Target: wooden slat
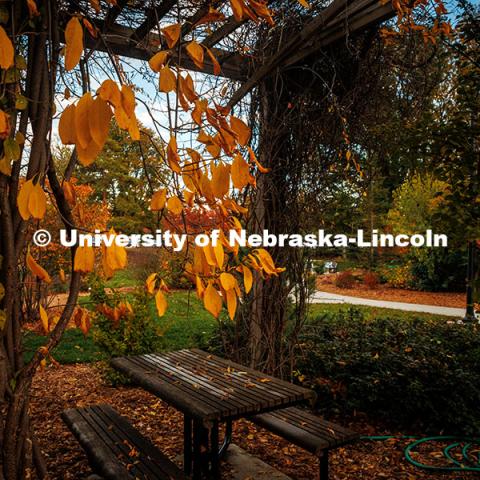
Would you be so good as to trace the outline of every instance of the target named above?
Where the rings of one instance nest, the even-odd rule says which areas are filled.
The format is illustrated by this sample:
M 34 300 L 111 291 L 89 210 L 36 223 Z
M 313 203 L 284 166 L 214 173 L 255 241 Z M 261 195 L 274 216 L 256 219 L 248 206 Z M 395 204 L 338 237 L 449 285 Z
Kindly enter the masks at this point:
M 265 428 L 312 453 L 320 456 L 325 450 L 336 448 L 342 445 L 358 440 L 359 436 L 358 434 L 337 424 L 322 419 L 308 412 L 292 407 L 265 414 L 255 415 L 249 419 L 261 427 Z
M 181 351 L 158 354 L 150 354 L 133 357 L 112 359 L 112 365 L 130 377 L 137 383 L 174 406 L 182 412 L 205 422 L 232 419 L 294 405 L 313 398 L 315 395 L 313 391 L 292 384 L 209 354 L 200 350 L 181 350 Z
M 181 470 L 159 451 L 148 439 L 144 437 L 111 407 L 107 405 L 96 405 L 85 408 L 70 409 L 63 412 L 62 417 L 86 451 L 95 469 L 107 479 L 160 479 L 167 480 L 185 478 Z M 139 455 L 130 455 L 133 448 Z

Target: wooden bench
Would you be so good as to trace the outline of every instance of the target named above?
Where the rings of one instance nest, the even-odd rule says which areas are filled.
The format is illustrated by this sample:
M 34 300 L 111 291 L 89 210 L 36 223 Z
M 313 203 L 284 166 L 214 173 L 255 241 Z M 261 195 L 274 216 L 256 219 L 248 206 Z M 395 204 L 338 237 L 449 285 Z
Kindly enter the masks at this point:
M 359 434 L 331 422 L 326 421 L 304 410 L 291 407 L 267 413 L 256 415 L 248 419 L 254 423 L 282 437 L 288 441 L 304 449 L 317 456 L 320 461 L 320 480 L 328 480 L 328 454 L 330 450 L 355 441 L 359 439 Z
M 109 405 L 102 404 L 87 407 L 65 410 L 62 414 L 62 418 L 73 433 L 86 452 L 93 470 L 106 480 L 134 479 L 165 480 L 182 479 L 186 478 L 181 470 L 155 447 L 151 441 L 140 434 L 125 418 L 121 416 Z

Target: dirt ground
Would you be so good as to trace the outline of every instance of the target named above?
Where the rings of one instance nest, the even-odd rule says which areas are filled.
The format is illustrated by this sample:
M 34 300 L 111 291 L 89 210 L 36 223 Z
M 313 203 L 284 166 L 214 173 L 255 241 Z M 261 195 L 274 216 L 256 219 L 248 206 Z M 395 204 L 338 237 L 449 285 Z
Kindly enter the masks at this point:
M 37 374 L 34 383 L 31 410 L 35 430 L 45 456 L 51 479 L 84 479 L 90 472 L 86 457 L 73 436 L 61 421 L 60 414 L 65 408 L 100 403 L 110 404 L 129 419 L 142 433 L 148 436 L 159 448 L 173 459 L 182 452 L 182 417 L 177 411 L 140 388 L 107 386 L 103 381 L 98 369 L 95 365 L 82 364 L 56 367 L 50 366 Z M 452 479 L 459 480 L 476 478 L 471 474 L 431 474 L 412 467 L 403 459 L 403 449 L 407 441 L 394 439 L 381 442 L 364 441 L 337 450 L 331 454 L 331 480 L 374 479 Z M 311 480 L 319 477 L 317 459 L 283 440 L 263 430 L 256 428 L 247 421 L 241 420 L 236 423 L 234 430 L 234 442 L 240 446 L 293 478 Z M 342 422 L 364 435 L 377 435 L 388 433 L 359 417 L 350 422 Z M 437 446 L 424 454 L 426 461 L 436 461 L 440 448 Z M 224 477 L 229 478 L 229 471 L 224 471 Z
M 317 290 L 332 293 L 350 296 L 379 300 L 429 305 L 459 308 L 465 307 L 465 293 L 441 292 L 426 292 L 403 289 L 393 288 L 386 285 L 380 285 L 374 289 L 370 289 L 360 282 L 356 282 L 353 288 L 339 288 L 334 284 L 335 278 L 335 274 L 317 275 Z

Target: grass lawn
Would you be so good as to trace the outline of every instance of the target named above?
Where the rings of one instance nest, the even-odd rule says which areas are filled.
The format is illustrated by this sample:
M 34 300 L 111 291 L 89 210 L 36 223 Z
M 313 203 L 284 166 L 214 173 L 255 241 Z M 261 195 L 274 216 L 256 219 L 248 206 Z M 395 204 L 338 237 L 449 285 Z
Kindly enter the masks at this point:
M 178 291 L 168 295 L 169 307 L 164 317 L 158 319 L 158 323 L 163 334 L 165 350 L 175 350 L 203 345 L 211 335 L 214 330 L 217 321 L 206 311 L 194 292 Z M 53 357 L 60 363 L 76 363 L 91 362 L 104 359 L 104 355 L 97 348 L 93 342 L 91 335 L 84 336 L 80 330 L 74 328 L 66 331 L 58 347 L 53 353 Z M 25 358 L 30 359 L 34 352 L 46 342 L 46 337 L 29 331 L 25 336 L 24 342 Z M 89 300 L 89 296 L 80 297 L 80 303 L 87 307 Z M 152 315 L 156 315 L 155 307 L 152 299 L 151 306 Z
M 217 321 L 206 311 L 194 292 L 177 291 L 171 293 L 168 298 L 169 307 L 164 317 L 158 319 L 158 323 L 163 334 L 164 346 L 165 350 L 177 350 L 183 348 L 190 348 L 204 345 L 214 332 Z M 90 362 L 104 359 L 104 356 L 94 344 L 90 335 L 85 336 L 77 329 L 69 329 L 65 333 L 61 343 L 53 353 L 54 358 L 61 363 L 77 363 Z M 355 308 L 374 318 L 378 316 L 402 319 L 415 318 L 444 321 L 449 318 L 430 314 L 406 312 L 397 310 L 384 309 L 365 306 L 355 306 Z M 334 313 L 346 309 L 350 306 L 343 304 L 314 304 L 310 306 L 309 318 L 315 318 L 326 313 Z M 46 337 L 30 332 L 25 335 L 25 356 L 28 360 L 38 348 L 45 343 Z M 89 297 L 81 297 L 80 303 L 88 306 Z M 152 315 L 156 315 L 155 307 L 152 299 L 151 307 Z M 120 282 L 120 279 L 114 277 L 113 281 Z

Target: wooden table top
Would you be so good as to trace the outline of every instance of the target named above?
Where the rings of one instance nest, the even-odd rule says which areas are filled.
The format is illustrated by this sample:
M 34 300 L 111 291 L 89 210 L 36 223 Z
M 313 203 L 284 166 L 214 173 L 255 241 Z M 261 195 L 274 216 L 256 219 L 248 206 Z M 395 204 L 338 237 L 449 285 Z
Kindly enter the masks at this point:
M 181 411 L 185 414 L 206 422 L 215 420 L 219 421 L 238 418 L 295 405 L 316 398 L 313 391 L 262 373 L 197 349 L 186 350 L 181 351 L 115 358 L 111 362 L 112 366 L 129 377 L 136 383 Z

